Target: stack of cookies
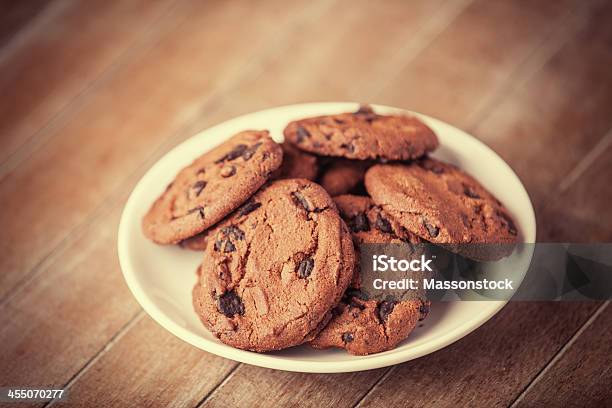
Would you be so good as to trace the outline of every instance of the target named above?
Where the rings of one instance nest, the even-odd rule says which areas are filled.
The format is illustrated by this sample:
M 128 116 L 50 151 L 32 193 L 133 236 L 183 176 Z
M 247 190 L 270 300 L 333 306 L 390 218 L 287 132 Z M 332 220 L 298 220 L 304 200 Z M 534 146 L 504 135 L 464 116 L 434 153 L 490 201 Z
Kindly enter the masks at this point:
M 276 144 L 266 131 L 244 131 L 203 155 L 181 171 L 148 211 L 143 220 L 143 231 L 148 238 L 159 244 L 178 244 L 189 249 L 203 251 L 203 260 L 197 271 L 198 281 L 193 290 L 193 305 L 203 324 L 223 342 L 238 348 L 261 352 L 282 349 L 306 343 L 317 349 L 333 347 L 344 348 L 351 354 L 362 355 L 385 351 L 396 347 L 428 313 L 430 303 L 424 299 L 381 301 L 367 298 L 360 289 L 358 245 L 373 243 L 416 243 L 457 244 L 477 242 L 515 243 L 518 233 L 511 216 L 499 201 L 475 180 L 454 166 L 427 157 L 438 145 L 438 139 L 431 129 L 415 117 L 400 115 L 378 115 L 368 106 L 363 106 L 356 112 L 302 119 L 287 124 L 284 144 Z

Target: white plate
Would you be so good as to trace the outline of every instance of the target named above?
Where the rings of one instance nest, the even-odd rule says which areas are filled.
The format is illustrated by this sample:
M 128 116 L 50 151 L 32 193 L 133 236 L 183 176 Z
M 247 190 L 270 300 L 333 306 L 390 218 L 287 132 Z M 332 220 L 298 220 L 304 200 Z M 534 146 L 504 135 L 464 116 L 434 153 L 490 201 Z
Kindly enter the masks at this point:
M 192 308 L 191 290 L 196 280 L 195 271 L 202 254 L 175 247 L 159 246 L 145 239 L 141 231 L 141 219 L 151 204 L 181 168 L 189 164 L 198 156 L 237 132 L 247 129 L 268 129 L 277 141 L 282 140 L 282 130 L 290 120 L 309 116 L 354 111 L 358 105 L 354 103 L 313 103 L 280 107 L 245 115 L 225 122 L 202 132 L 185 141 L 168 153 L 153 166 L 138 183 L 126 203 L 119 226 L 118 246 L 120 263 L 126 282 L 139 303 L 152 318 L 176 336 L 201 349 L 234 360 L 259 366 L 292 371 L 325 373 L 357 371 L 378 368 L 407 361 L 433 352 L 467 335 L 489 319 L 506 304 L 502 301 L 472 301 L 436 303 L 422 326 L 418 328 L 396 349 L 368 356 L 352 356 L 341 350 L 316 351 L 305 345 L 278 352 L 261 354 L 236 349 L 221 343 L 202 326 Z M 441 145 L 434 156 L 455 164 L 474 176 L 503 202 L 515 217 L 525 242 L 535 242 L 536 226 L 533 208 L 526 191 L 518 178 L 508 165 L 488 147 L 464 132 L 433 118 L 419 115 L 437 133 Z M 518 261 L 520 275 L 526 272 L 532 253 L 520 253 Z M 373 106 L 379 113 L 407 111 L 382 106 Z

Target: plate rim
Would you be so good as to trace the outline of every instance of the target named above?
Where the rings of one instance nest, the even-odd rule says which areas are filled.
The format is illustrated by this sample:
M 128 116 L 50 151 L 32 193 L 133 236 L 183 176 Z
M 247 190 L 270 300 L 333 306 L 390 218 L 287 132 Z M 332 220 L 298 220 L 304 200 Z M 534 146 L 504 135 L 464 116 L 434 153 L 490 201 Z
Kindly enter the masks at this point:
M 347 106 L 347 111 L 360 104 L 354 102 L 312 102 L 278 106 L 240 115 L 201 130 L 182 141 L 165 153 L 151 165 L 134 186 L 123 208 L 119 224 L 117 246 L 120 269 L 130 291 L 144 311 L 156 322 L 175 336 L 198 348 L 216 355 L 236 361 L 262 367 L 296 372 L 319 373 L 335 373 L 360 371 L 379 368 L 401 363 L 433 353 L 466 336 L 488 321 L 506 305 L 507 301 L 480 301 L 488 306 L 483 312 L 474 316 L 462 324 L 455 327 L 438 338 L 433 346 L 430 342 L 412 346 L 409 351 L 396 349 L 385 352 L 363 356 L 351 361 L 297 361 L 284 357 L 232 348 L 230 356 L 226 345 L 195 335 L 172 320 L 154 304 L 136 280 L 136 275 L 128 254 L 129 215 L 136 204 L 134 200 L 139 187 L 152 169 L 162 160 L 188 142 L 206 132 L 212 132 L 216 128 L 252 115 L 260 115 L 271 111 L 330 107 L 330 111 L 335 111 Z M 449 127 L 471 139 L 497 158 L 516 179 L 529 204 L 528 218 L 532 221 L 532 237 L 524 237 L 525 242 L 535 241 L 537 226 L 533 204 L 524 184 L 508 163 L 486 144 L 467 132 L 437 118 L 401 108 L 375 104 L 370 104 L 373 108 L 388 112 L 394 111 L 414 115 L 434 123 Z M 532 254 L 528 254 L 528 266 L 531 261 Z

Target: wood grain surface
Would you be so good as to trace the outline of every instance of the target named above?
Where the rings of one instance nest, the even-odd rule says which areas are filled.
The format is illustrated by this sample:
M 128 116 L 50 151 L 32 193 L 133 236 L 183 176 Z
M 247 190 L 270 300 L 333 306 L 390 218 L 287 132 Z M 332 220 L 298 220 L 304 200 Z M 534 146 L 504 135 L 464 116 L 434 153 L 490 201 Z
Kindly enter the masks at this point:
M 0 241 L 0 386 L 55 386 L 69 389 L 69 400 L 45 405 L 112 406 L 335 406 L 340 407 L 441 406 L 612 406 L 610 344 L 611 310 L 608 302 L 563 303 L 537 302 L 512 303 L 472 334 L 436 353 L 392 367 L 356 373 L 315 375 L 277 371 L 236 363 L 189 346 L 158 326 L 141 309 L 122 280 L 116 252 L 117 228 L 122 207 L 135 183 L 163 153 L 200 130 L 237 115 L 279 105 L 313 101 L 354 100 L 393 105 L 435 116 L 467 130 L 496 150 L 521 177 L 536 207 L 539 241 L 612 241 L 612 70 L 612 3 L 604 1 L 436 0 L 369 2 L 364 0 L 224 1 L 139 0 L 92 2 L 50 0 L 1 4 L 0 23 L 0 188 L 2 237 Z

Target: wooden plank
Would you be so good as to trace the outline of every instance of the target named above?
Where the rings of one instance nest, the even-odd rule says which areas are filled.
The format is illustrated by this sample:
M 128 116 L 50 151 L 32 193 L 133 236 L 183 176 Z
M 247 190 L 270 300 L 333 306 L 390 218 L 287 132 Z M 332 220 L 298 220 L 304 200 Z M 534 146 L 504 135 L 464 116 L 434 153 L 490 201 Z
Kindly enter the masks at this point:
M 308 374 L 265 369 L 243 364 L 232 374 L 229 380 L 223 383 L 201 406 L 206 407 L 246 406 L 251 407 L 280 406 L 320 407 L 324 406 L 345 407 L 353 406 L 376 382 L 384 374 L 384 369 L 342 374 Z
M 512 90 L 498 106 L 474 128 L 473 133 L 487 143 L 509 163 L 521 178 L 538 209 L 558 191 L 561 182 L 612 126 L 612 119 L 609 108 L 612 104 L 612 79 L 607 68 L 612 62 L 612 52 L 609 47 L 610 37 L 608 22 L 612 19 L 612 6 L 609 2 L 602 5 L 594 2 L 584 26 L 543 68 L 527 81 Z
M 56 261 L 59 265 L 63 261 L 73 258 L 69 255 L 73 255 L 78 252 L 67 251 L 65 259 L 62 255 L 61 259 L 57 258 L 56 257 Z M 163 375 L 160 373 L 166 373 L 168 372 L 164 370 L 164 367 L 159 367 L 154 371 L 159 375 Z M 74 305 L 79 303 L 75 303 L 67 302 L 66 303 L 63 307 L 67 311 L 71 305 Z M 315 387 L 316 390 L 317 385 L 307 384 L 304 389 L 306 390 L 310 389 L 312 389 L 308 387 Z M 224 392 L 222 387 L 218 392 L 221 393 L 218 395 L 222 396 L 224 395 L 223 393 L 228 391 L 227 388 Z M 214 394 L 212 398 L 213 402 L 222 400 L 222 398 L 220 397 L 214 398 Z M 23 304 L 32 298 L 28 298 L 19 304 Z M 96 231 L 94 227 L 92 227 L 92 229 L 87 231 L 90 232 L 94 232 Z M 279 381 L 284 381 L 284 377 L 282 375 L 280 378 L 279 376 Z M 337 381 L 340 381 L 341 377 L 339 376 L 337 378 L 335 377 L 333 378 Z M 80 385 L 78 381 L 75 385 L 75 387 L 80 387 Z M 96 282 L 91 282 L 92 288 L 95 283 Z M 90 356 L 91 354 L 91 350 L 87 351 L 88 352 Z M 29 286 L 26 290 L 30 290 Z M 49 288 L 49 290 L 53 290 L 55 289 Z M 90 328 L 88 327 L 84 327 L 84 329 Z M 356 380 L 355 381 L 360 384 L 360 382 Z M 107 220 L 107 217 L 103 219 Z M 121 341 L 117 343 L 118 345 Z M 46 273 L 44 276 L 46 277 Z M 94 389 L 93 387 L 90 389 Z M 107 259 L 110 259 L 110 255 L 109 258 Z M 20 321 L 23 322 L 23 320 Z M 86 354 L 88 353 L 83 353 Z M 309 395 L 311 394 L 306 394 Z
M 60 382 L 67 381 L 67 375 L 86 365 L 89 358 L 101 349 L 111 334 L 104 330 L 110 325 L 116 333 L 132 314 L 133 301 L 126 290 L 116 291 L 103 297 L 90 298 L 84 305 L 80 298 L 84 293 L 93 292 L 100 285 L 125 289 L 121 283 L 121 276 L 98 266 L 111 264 L 116 256 L 114 251 L 115 241 L 95 240 L 87 251 L 77 245 L 83 238 L 97 233 L 100 225 L 117 226 L 116 218 L 123 199 L 112 198 L 116 206 L 111 215 L 101 215 L 100 220 L 85 228 L 73 237 L 73 242 L 56 255 L 45 266 L 40 275 L 45 276 L 45 280 L 36 279 L 9 303 L 10 308 L 29 315 L 29 319 L 13 313 L 14 320 L 7 319 L 3 334 L 7 340 L 6 353 L 7 364 L 14 368 L 9 378 L 16 381 L 31 383 L 49 381 Z M 67 337 L 60 325 L 55 331 L 48 326 L 43 329 L 48 340 L 35 356 L 24 356 L 18 359 L 14 359 L 15 352 L 29 347 L 43 332 L 32 330 L 23 332 L 24 327 L 42 321 L 50 316 L 36 310 L 31 313 L 29 301 L 34 296 L 41 298 L 50 298 L 54 306 L 51 310 L 70 310 L 78 307 L 89 316 L 104 316 L 104 320 L 95 318 L 75 320 L 66 323 L 73 331 L 88 335 L 77 337 Z M 209 112 L 204 120 L 215 122 L 221 117 L 242 108 L 232 100 L 223 109 Z M 65 279 L 64 272 L 72 277 L 66 285 L 73 288 L 70 292 L 56 291 L 54 285 L 46 282 L 56 282 L 59 277 Z M 109 318 L 102 309 L 110 299 L 118 310 L 123 310 L 122 316 Z M 88 270 L 89 274 L 80 274 L 65 267 L 65 262 L 73 262 L 79 270 Z M 95 258 L 87 255 L 96 252 Z M 43 314 L 33 318 L 38 312 Z M 33 366 L 38 366 L 38 370 L 33 370 Z M 127 184 L 132 185 L 133 179 Z M 141 168 L 139 174 L 145 169 Z
M 278 9 L 277 4 L 267 3 L 269 8 L 253 5 L 237 11 L 238 4 L 216 9 L 199 6 L 193 9 L 191 3 L 179 12 L 188 19 L 144 58 L 112 82 L 83 114 L 83 122 L 59 136 L 66 147 L 80 136 L 78 132 L 93 126 L 96 144 L 70 147 L 84 155 L 79 160 L 61 162 L 68 165 L 52 168 L 61 174 L 90 161 L 109 168 L 109 174 L 102 175 L 97 165 L 79 172 L 80 180 L 67 180 L 70 189 L 82 194 L 47 215 L 49 220 L 53 215 L 64 214 L 69 217 L 68 208 L 78 203 L 91 220 L 75 230 L 63 229 L 72 235 L 51 258 L 39 267 L 37 275 L 17 292 L 12 294 L 0 308 L 0 337 L 3 347 L 0 364 L 7 369 L 0 372 L 0 384 L 64 384 L 97 353 L 104 353 L 104 346 L 137 313 L 139 309 L 124 283 L 117 264 L 116 235 L 120 211 L 131 188 L 147 168 L 169 148 L 168 136 L 176 132 L 198 112 L 191 107 L 187 116 L 184 104 L 207 100 L 198 92 L 211 91 L 214 87 L 210 80 L 230 81 L 231 65 L 259 54 L 248 52 L 258 40 L 262 46 L 273 32 L 260 30 L 270 25 L 272 19 L 286 19 L 288 28 L 294 22 L 316 17 L 316 10 L 297 3 L 291 8 Z M 211 62 L 207 56 L 193 57 L 194 50 L 224 48 L 224 43 L 218 43 L 217 35 L 225 38 L 225 44 L 234 43 L 232 52 L 225 50 L 222 62 Z M 222 109 L 209 110 L 206 117 L 213 124 L 234 113 L 238 104 L 231 104 Z M 147 107 L 139 107 L 131 123 L 121 111 L 121 105 L 127 111 L 130 104 L 138 105 L 143 95 L 150 96 Z M 156 119 L 162 102 L 168 116 L 173 115 L 172 123 L 160 125 L 165 118 Z M 92 195 L 106 191 L 108 202 L 97 210 L 91 207 L 103 201 Z M 151 64 L 163 62 L 167 64 L 158 64 L 163 72 L 149 73 Z M 41 179 L 40 187 L 46 191 L 62 187 L 51 182 L 45 189 Z M 107 127 L 117 126 L 117 136 L 107 136 Z M 158 85 L 160 75 L 172 80 L 172 84 Z M 58 149 L 48 159 L 68 154 Z M 131 145 L 113 146 L 127 139 L 133 140 Z M 165 147 L 157 152 L 152 142 Z M 41 307 L 36 299 L 45 299 L 45 307 Z M 141 160 L 137 163 L 128 163 L 130 158 Z M 90 177 L 91 183 L 79 185 Z M 239 22 L 243 29 L 234 29 Z M 194 71 L 188 76 L 183 70 Z M 294 13 L 299 8 L 304 14 Z M 260 38 L 252 32 L 261 32 Z M 186 88 L 181 94 L 179 86 Z M 122 102 L 121 95 L 129 99 Z M 148 87 L 155 91 L 147 93 Z M 68 140 L 62 139 L 72 133 Z M 312 16 L 305 11 L 314 11 Z
M 508 406 L 539 372 L 572 337 L 598 307 L 598 302 L 585 303 L 512 303 L 476 333 L 450 347 L 425 358 L 400 366 L 364 399 L 360 406 L 391 406 L 409 398 L 416 406 L 435 401 L 437 406 L 452 406 L 463 405 Z M 557 127 L 543 125 L 555 121 L 571 98 L 557 89 L 557 98 L 551 97 L 546 110 L 539 111 L 538 132 L 525 133 L 533 143 L 548 139 L 549 146 L 530 145 L 527 150 L 524 143 L 518 142 L 513 127 L 503 127 L 492 121 L 485 128 L 491 129 L 493 145 L 514 167 L 522 159 L 525 176 L 534 177 L 534 169 L 549 167 L 553 154 L 556 162 L 568 156 L 567 149 L 582 149 L 583 155 L 589 150 L 568 135 L 568 145 L 559 147 L 552 142 L 568 124 L 574 129 L 581 129 L 581 125 L 596 135 L 589 135 L 593 144 L 605 137 L 609 119 L 601 109 L 588 105 L 588 117 L 603 123 L 592 129 L 581 114 L 569 121 L 557 122 Z M 579 233 L 575 229 L 579 220 L 570 216 L 577 211 L 588 215 L 594 223 L 597 216 L 608 218 L 610 212 L 604 209 L 610 198 L 610 188 L 605 186 L 610 175 L 609 152 L 603 154 L 592 170 L 587 171 L 566 194 L 553 193 L 549 198 L 565 209 L 558 212 L 545 211 L 539 214 L 539 225 L 555 226 L 561 224 L 567 225 L 567 235 L 561 235 L 557 227 L 542 229 L 539 240 L 596 240 L 603 237 L 584 227 Z M 599 35 L 592 37 L 593 22 L 526 84 L 537 88 L 537 83 L 552 75 L 551 70 L 556 70 L 556 83 L 568 84 L 572 92 L 589 93 L 607 97 L 600 89 L 602 74 L 586 82 L 581 76 L 591 63 L 602 57 L 600 45 L 606 41 L 606 37 Z M 497 121 L 516 110 L 526 112 L 534 108 L 534 93 L 527 99 L 521 92 L 509 97 L 509 101 L 495 110 L 492 116 Z M 530 192 L 540 192 L 536 199 L 543 201 L 546 192 L 559 186 L 563 180 L 564 172 L 550 173 L 548 183 L 532 183 Z M 586 62 L 577 69 L 569 69 L 559 62 L 585 58 Z M 539 166 L 539 153 L 549 148 L 554 152 L 545 160 L 546 166 Z M 593 49 L 577 47 L 587 36 L 593 41 Z M 597 9 L 593 16 L 595 22 L 602 14 L 602 9 Z M 444 375 L 444 383 L 435 381 L 436 376 Z M 410 390 L 420 389 L 416 399 Z M 507 151 L 516 151 L 518 155 L 508 155 Z M 573 168 L 566 164 L 566 173 Z M 559 224 L 559 217 L 568 221 Z M 388 393 L 390 389 L 403 391 Z
M 60 11 L 52 10 L 56 15 L 33 22 L 34 26 L 28 28 L 28 33 L 0 61 L 0 93 L 5 96 L 0 101 L 0 174 L 4 175 L 46 138 L 53 135 L 51 130 L 68 120 L 73 110 L 77 110 L 90 94 L 91 88 L 98 86 L 133 56 L 136 48 L 144 46 L 147 39 L 155 39 L 155 33 L 151 28 L 164 23 L 160 20 L 174 0 L 158 0 L 154 1 L 135 1 L 75 2 L 56 6 Z M 15 2 L 15 4 L 40 4 L 44 2 Z
M 128 324 L 133 317 L 142 312 L 126 285 L 119 267 L 117 249 L 117 230 L 122 209 L 130 189 L 125 189 L 100 211 L 92 222 L 72 233 L 71 240 L 60 249 L 50 261 L 44 264 L 36 277 L 0 307 L 0 342 L 3 346 L 0 361 L 0 385 L 27 385 L 46 384 L 63 386 L 98 353 L 105 353 L 105 345 Z M 134 185 L 156 158 L 152 157 L 140 170 L 127 179 L 128 185 Z M 219 111 L 208 116 L 213 123 L 228 115 L 227 111 Z M 40 307 L 38 299 L 45 299 L 45 307 Z M 151 338 L 148 342 L 153 346 L 158 338 Z M 186 271 L 187 276 L 192 276 L 192 272 Z
M 612 309 L 608 301 L 593 319 L 564 351 L 543 374 L 541 378 L 529 388 L 513 406 L 522 407 L 535 407 L 539 406 L 554 407 L 560 406 L 567 407 L 610 407 L 612 400 L 612 355 L 610 351 L 610 329 L 612 325 Z
M 18 282 L 23 282 L 31 271 L 77 226 L 86 221 L 107 196 L 122 186 L 127 176 L 131 174 L 162 145 L 167 146 L 167 139 L 200 114 L 198 110 L 203 103 L 212 101 L 216 92 L 240 76 L 250 59 L 256 59 L 279 30 L 302 18 L 309 18 L 308 10 L 316 12 L 320 2 L 292 3 L 291 7 L 278 8 L 278 2 L 268 2 L 264 5 L 249 3 L 216 4 L 187 2 L 174 9 L 171 18 L 179 26 L 136 61 L 130 64 L 93 95 L 77 116 L 57 130 L 57 134 L 27 161 L 0 182 L 0 192 L 4 210 L 0 215 L 5 237 L 0 247 L 0 269 L 6 272 L 0 276 L 0 298 L 5 297 Z M 18 219 L 28 219 L 28 228 L 24 229 Z M 274 25 L 279 19 L 287 25 Z M 302 10 L 302 14 L 294 14 L 295 10 Z
M 116 230 L 120 215 L 119 206 L 112 213 L 92 224 L 88 233 L 81 233 L 62 258 L 45 270 L 44 277 L 28 287 L 22 294 L 3 306 L 0 315 L 0 341 L 3 351 L 0 355 L 0 385 L 62 385 L 99 350 L 132 317 L 141 310 L 123 281 L 117 261 Z
M 437 117 L 461 128 L 469 127 L 473 113 L 480 109 L 482 103 L 487 103 L 501 85 L 507 82 L 514 70 L 518 69 L 560 23 L 568 19 L 564 7 L 540 2 L 528 3 L 505 1 L 478 1 L 469 6 L 448 29 L 444 31 L 397 75 L 386 80 L 387 85 L 373 96 L 380 103 L 407 108 Z
M 423 25 L 438 13 L 446 13 L 448 9 L 456 10 L 453 3 L 464 4 L 460 1 L 443 2 L 439 0 L 431 1 L 420 0 L 411 2 L 394 1 L 386 2 L 384 7 L 375 6 L 366 1 L 352 2 L 338 1 L 320 21 L 294 33 L 283 53 L 274 55 L 257 80 L 246 84 L 236 91 L 241 95 L 268 106 L 327 100 L 362 100 L 352 96 L 355 91 L 377 85 L 382 80 L 378 75 L 381 66 L 400 50 L 408 39 L 419 41 L 423 35 Z M 262 89 L 261 82 L 275 84 Z
M 12 313 L 13 319 L 6 322 L 3 334 L 7 340 L 6 352 L 7 366 L 14 367 L 10 376 L 11 380 L 30 383 L 45 381 L 67 381 L 66 374 L 73 372 L 86 363 L 87 359 L 103 346 L 103 342 L 109 339 L 111 333 L 105 331 L 110 321 L 111 331 L 119 329 L 133 313 L 133 301 L 127 291 L 123 290 L 107 293 L 105 297 L 89 297 L 87 304 L 82 304 L 80 297 L 99 286 L 124 288 L 119 272 L 114 274 L 96 265 L 110 265 L 115 258 L 115 241 L 108 242 L 100 238 L 90 243 L 91 247 L 87 250 L 79 246 L 80 237 L 98 233 L 100 225 L 116 227 L 118 212 L 122 200 L 115 200 L 118 206 L 111 215 L 103 215 L 100 220 L 89 226 L 75 237 L 74 242 L 58 255 L 40 275 L 46 276 L 44 281 L 36 280 L 9 304 L 10 308 L 28 314 L 28 318 Z M 99 319 L 71 320 L 65 324 L 76 332 L 87 333 L 84 337 L 69 338 L 62 331 L 63 327 L 59 326 L 57 331 L 47 326 L 43 328 L 48 339 L 45 347 L 38 351 L 35 357 L 27 356 L 15 360 L 13 352 L 26 348 L 42 333 L 38 331 L 27 331 L 23 333 L 24 326 L 42 321 L 49 317 L 48 312 L 35 310 L 31 312 L 29 302 L 32 296 L 51 299 L 54 307 L 48 310 L 69 310 L 78 307 L 89 316 L 102 316 L 107 314 L 102 310 L 109 299 L 123 312 L 121 317 Z M 72 289 L 68 292 L 55 290 L 54 283 L 59 279 L 68 279 L 64 274 L 70 275 L 71 279 L 64 284 Z M 63 265 L 71 260 L 81 270 L 88 270 L 89 274 L 79 274 Z M 206 116 L 207 121 L 219 120 L 219 116 L 227 115 L 227 111 Z M 32 362 L 39 367 L 34 373 Z M 95 257 L 88 257 L 90 252 L 95 252 Z M 34 319 L 34 313 L 43 313 Z M 230 109 L 237 109 L 233 102 Z
M 273 403 L 294 404 L 301 400 L 298 391 L 297 396 L 289 392 L 289 388 L 284 388 L 284 383 L 298 383 L 289 379 L 295 374 L 285 373 L 274 373 L 279 378 L 268 383 L 269 370 L 243 366 L 233 373 L 229 380 L 222 385 L 204 405 L 243 404 L 256 404 L 270 397 L 268 391 L 272 387 L 279 387 L 279 393 L 283 395 L 279 400 Z M 293 83 L 287 80 L 282 90 L 273 88 L 264 92 L 263 97 L 272 104 L 283 103 L 291 94 L 304 95 L 300 88 L 298 83 Z M 300 377 L 299 384 L 307 389 L 318 389 L 325 386 L 327 381 L 344 383 L 344 375 L 337 375 L 332 377 L 322 376 L 312 376 Z M 353 399 L 327 400 L 333 396 L 322 393 L 316 393 L 322 400 L 313 397 L 313 404 L 338 403 L 342 406 L 351 406 Z M 299 66 L 306 65 L 310 58 L 315 59 L 308 55 L 302 57 L 299 51 L 290 52 L 289 59 L 293 61 Z M 252 92 L 248 92 L 251 88 L 243 86 L 240 90 L 240 97 L 252 95 L 254 100 L 256 95 L 262 95 L 262 90 L 252 86 Z M 283 78 L 282 69 L 273 69 L 263 74 L 264 82 L 268 75 L 275 78 Z M 308 94 L 320 94 L 324 100 L 328 90 L 314 87 L 310 90 L 305 90 Z M 586 308 L 578 315 L 576 324 L 580 324 L 584 315 L 590 313 L 593 309 Z M 246 381 L 250 382 L 246 392 L 236 391 L 238 384 L 242 385 Z M 545 312 L 541 312 L 540 318 L 544 320 L 549 319 Z M 316 78 L 317 72 L 313 73 L 305 73 L 306 76 Z M 367 377 L 368 384 L 377 379 Z M 290 80 L 293 76 L 285 74 Z M 341 45 L 335 49 L 342 49 Z M 481 95 L 485 99 L 488 95 Z M 282 91 L 287 90 L 287 95 Z M 561 318 L 563 313 L 558 313 Z M 563 333 L 568 335 L 569 331 Z M 376 377 L 380 377 L 377 372 Z M 537 366 L 533 369 L 537 370 Z
M 42 13 L 52 0 L 38 0 L 36 1 L 21 2 L 3 1 L 0 5 L 0 49 L 6 45 L 18 32 L 40 13 Z
M 610 182 L 612 175 L 612 168 L 609 161 L 612 156 L 612 143 L 608 142 L 610 146 L 601 152 L 584 174 L 565 191 L 549 202 L 541 211 L 542 215 L 538 227 L 544 237 L 551 238 L 558 242 L 612 242 L 612 212 L 609 207 L 612 200 L 612 186 Z M 608 132 L 607 138 L 612 140 L 612 132 Z
M 509 304 L 496 316 L 475 332 L 449 347 L 422 358 L 396 366 L 379 386 L 373 389 L 358 407 L 383 407 L 408 405 L 417 406 L 434 405 L 438 407 L 475 406 L 500 407 L 509 405 L 526 384 L 525 381 L 535 376 L 543 365 L 564 345 L 597 307 L 594 302 L 576 303 L 515 302 Z
M 282 69 L 279 62 L 273 63 L 271 70 L 266 67 L 262 69 L 262 74 L 238 89 L 232 99 L 232 94 L 225 99 L 229 101 L 236 101 L 239 95 L 241 101 L 247 100 L 256 102 L 259 95 L 275 103 L 282 103 L 282 99 L 302 95 L 304 91 L 309 92 L 326 92 L 325 83 L 318 86 L 312 85 L 320 83 L 311 80 L 311 76 L 315 78 L 318 73 L 307 62 L 318 60 L 313 56 L 308 54 L 309 50 L 301 50 L 297 47 L 289 47 L 287 59 L 295 63 L 290 67 L 286 67 L 287 72 L 291 68 L 291 75 L 287 73 L 283 75 L 287 78 L 302 78 L 302 73 L 305 77 L 301 85 L 298 81 L 292 86 L 283 86 L 292 83 L 286 80 L 280 81 L 280 86 L 267 88 L 262 90 L 261 81 L 268 83 L 265 78 L 283 78 Z M 335 383 L 345 380 L 344 376 L 348 377 L 364 391 L 380 377 L 381 371 L 364 377 L 354 377 L 354 375 L 320 376 L 306 376 L 287 373 L 274 372 L 275 379 L 265 385 L 278 387 L 282 390 L 288 390 L 284 384 L 291 384 L 293 376 L 297 376 L 304 392 L 310 395 L 311 390 L 327 390 L 325 381 L 333 379 Z M 265 389 L 261 386 L 265 378 L 270 375 L 267 370 L 244 366 L 235 371 L 236 381 L 233 376 L 206 402 L 210 404 L 225 403 L 233 388 L 226 384 L 243 384 L 240 380 L 244 376 L 250 378 L 261 378 L 260 382 L 253 380 L 251 402 L 256 402 L 258 397 L 263 397 L 259 390 Z M 318 35 L 326 37 L 328 41 L 334 42 L 337 35 L 343 32 L 353 32 L 346 27 L 327 24 L 324 20 L 319 23 L 330 28 Z M 334 400 L 329 394 L 321 392 L 322 398 L 330 398 L 330 401 L 341 402 L 345 405 L 355 401 L 352 397 L 344 395 L 339 396 L 339 400 Z M 316 30 L 320 31 L 319 27 L 313 27 L 313 32 L 301 33 L 306 38 L 310 38 L 312 42 L 317 42 Z M 281 391 L 282 397 L 281 402 L 291 402 L 291 393 Z M 363 18 L 373 21 L 374 10 L 364 14 Z M 239 398 L 247 398 L 249 393 L 241 394 Z M 336 46 L 336 49 L 344 49 L 341 43 Z M 359 23 L 359 19 L 347 25 Z M 79 387 L 79 380 L 74 386 Z M 111 348 L 109 354 L 115 353 Z M 348 84 L 351 78 L 346 79 Z M 368 78 L 362 72 L 363 77 Z M 247 400 L 240 400 L 241 403 Z M 307 90 L 312 87 L 312 91 Z
M 221 381 L 238 363 L 203 352 L 176 338 L 148 317 L 144 317 L 114 345 L 112 354 L 105 354 L 96 364 L 96 368 L 85 373 L 77 385 L 70 388 L 69 399 L 53 406 L 87 407 L 96 406 L 150 406 L 179 407 L 194 406 Z

